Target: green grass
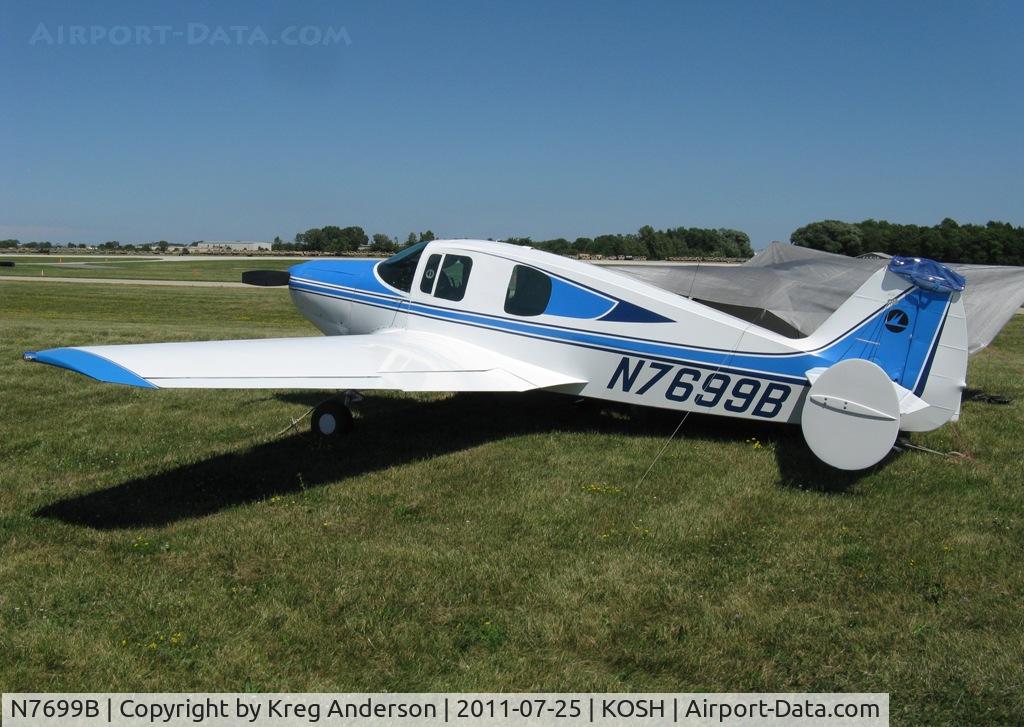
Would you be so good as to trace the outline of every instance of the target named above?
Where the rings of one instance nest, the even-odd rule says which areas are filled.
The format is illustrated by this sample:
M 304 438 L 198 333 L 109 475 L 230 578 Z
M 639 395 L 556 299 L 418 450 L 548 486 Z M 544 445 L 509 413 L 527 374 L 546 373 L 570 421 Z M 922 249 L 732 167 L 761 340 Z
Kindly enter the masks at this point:
M 339 447 L 318 445 L 303 433 L 275 434 L 320 398 L 304 392 L 147 391 L 99 384 L 71 373 L 19 361 L 21 351 L 59 345 L 313 333 L 283 299 L 243 289 L 180 289 L 0 282 L 0 690 L 234 691 L 247 689 L 311 691 L 416 690 L 890 691 L 895 724 L 1017 723 L 1024 712 L 1021 443 L 1024 432 L 1024 317 L 1016 317 L 990 347 L 971 360 L 970 385 L 1015 398 L 1009 407 L 966 402 L 960 422 L 913 440 L 934 449 L 966 452 L 963 461 L 915 452 L 894 456 L 866 474 L 846 475 L 816 465 L 797 429 L 691 417 L 642 486 L 641 476 L 677 422 L 676 416 L 583 406 L 549 395 L 368 396 L 357 408 L 357 431 Z
M 257 257 L 241 257 L 229 260 L 211 260 L 196 256 L 166 261 L 147 259 L 126 259 L 118 257 L 63 257 L 59 255 L 28 257 L 20 256 L 0 256 L 0 260 L 14 261 L 14 267 L 0 267 L 0 279 L 4 276 L 103 278 L 155 280 L 180 280 L 240 282 L 242 272 L 257 269 L 284 270 L 303 261 L 299 258 L 276 260 Z

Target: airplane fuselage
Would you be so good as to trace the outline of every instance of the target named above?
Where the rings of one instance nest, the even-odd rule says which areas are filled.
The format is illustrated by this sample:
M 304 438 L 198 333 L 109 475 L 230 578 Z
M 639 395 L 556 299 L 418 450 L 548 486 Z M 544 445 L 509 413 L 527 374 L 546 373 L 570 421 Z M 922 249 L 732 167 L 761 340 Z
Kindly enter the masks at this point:
M 558 388 L 567 393 L 634 404 L 735 417 L 786 422 L 798 422 L 809 384 L 805 371 L 829 366 L 849 354 L 851 329 L 871 324 L 858 319 L 853 326 L 794 340 L 683 297 L 594 265 L 500 242 L 436 241 L 413 250 L 400 260 L 311 261 L 291 268 L 290 291 L 298 310 L 327 335 L 364 334 L 390 329 L 417 330 L 451 336 L 521 360 L 540 361 L 547 367 L 587 383 Z
M 632 404 L 764 421 L 799 422 L 809 447 L 821 460 L 841 469 L 862 469 L 880 461 L 891 449 L 899 431 L 929 431 L 957 417 L 967 369 L 967 335 L 963 278 L 934 261 L 897 258 L 873 274 L 808 337 L 792 338 L 625 275 L 533 249 L 492 242 L 445 240 L 415 245 L 386 260 L 313 260 L 282 271 L 253 271 L 245 275 L 254 285 L 288 284 L 295 305 L 327 336 L 68 347 L 24 353 L 28 360 L 73 370 L 101 381 L 147 388 L 205 388 L 520 392 L 540 389 Z M 326 399 L 312 411 L 311 428 L 321 437 L 350 430 L 353 418 L 345 403 Z

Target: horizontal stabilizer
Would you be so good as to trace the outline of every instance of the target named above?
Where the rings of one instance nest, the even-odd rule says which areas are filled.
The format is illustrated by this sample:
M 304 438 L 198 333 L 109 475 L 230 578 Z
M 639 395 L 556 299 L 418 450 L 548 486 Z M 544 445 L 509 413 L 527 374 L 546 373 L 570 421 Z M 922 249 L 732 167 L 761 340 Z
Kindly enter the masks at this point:
M 897 395 L 899 406 L 899 412 L 901 416 L 913 413 L 927 408 L 929 404 L 909 390 L 894 382 L 892 384 Z M 826 367 L 816 367 L 805 372 L 805 376 L 809 383 L 813 385 L 822 374 L 829 369 Z

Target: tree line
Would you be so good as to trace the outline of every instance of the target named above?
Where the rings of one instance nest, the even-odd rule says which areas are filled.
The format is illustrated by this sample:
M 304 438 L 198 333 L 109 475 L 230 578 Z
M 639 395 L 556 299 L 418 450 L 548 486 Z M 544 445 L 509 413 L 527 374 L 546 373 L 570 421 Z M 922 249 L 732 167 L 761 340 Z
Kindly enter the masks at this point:
M 650 226 L 644 226 L 635 234 L 607 234 L 594 237 L 579 237 L 571 241 L 565 238 L 534 240 L 529 237 L 508 237 L 503 242 L 528 246 L 562 255 L 619 256 L 642 257 L 655 260 L 677 257 L 705 257 L 746 258 L 753 255 L 749 236 L 741 231 L 729 229 L 712 229 L 679 227 L 657 230 Z M 322 228 L 312 228 L 295 235 L 294 242 L 285 242 L 278 236 L 272 244 L 273 250 L 334 253 L 352 252 L 362 249 L 384 252 L 391 252 L 413 244 L 437 239 L 432 231 L 408 234 L 404 241 L 379 233 L 369 237 L 362 227 L 326 226 Z
M 419 233 L 411 232 L 402 244 L 397 238 L 381 233 L 377 233 L 369 237 L 363 228 L 358 226 L 340 227 L 332 224 L 321 228 L 312 228 L 296 234 L 292 243 L 285 242 L 279 237 L 275 237 L 272 246 L 272 250 L 335 253 L 353 252 L 364 248 L 376 252 L 394 252 L 403 247 L 422 242 L 437 239 L 431 230 Z
M 963 224 L 947 218 L 937 225 L 924 226 L 873 220 L 853 223 L 836 220 L 822 220 L 800 227 L 791 234 L 790 241 L 799 246 L 852 256 L 873 252 L 924 257 L 949 262 L 1012 265 L 1024 265 L 1024 227 L 990 220 L 986 225 Z M 529 237 L 508 237 L 505 242 L 532 247 L 563 255 L 644 257 L 650 260 L 681 258 L 748 258 L 754 254 L 748 235 L 740 230 L 678 227 L 658 230 L 647 224 L 635 233 L 599 235 L 595 237 L 559 238 L 534 240 Z M 366 250 L 383 253 L 391 253 L 417 243 L 437 239 L 433 231 L 411 232 L 404 240 L 381 233 L 368 235 L 362 227 L 329 225 L 297 233 L 291 243 L 276 237 L 272 245 L 273 250 L 336 254 Z M 162 241 L 137 245 L 109 241 L 96 246 L 102 250 L 139 251 L 166 250 L 169 243 Z M 47 251 L 60 247 L 47 242 L 20 243 L 17 239 L 0 240 L 0 249 L 25 248 Z M 86 248 L 84 244 L 68 244 L 67 248 Z
M 882 252 L 887 254 L 923 257 L 954 263 L 1024 265 L 1024 227 L 1015 227 L 1008 223 L 991 221 L 984 225 L 970 224 L 959 225 L 954 219 L 947 218 L 937 225 L 927 226 L 893 223 L 871 219 L 857 223 L 829 220 L 814 222 L 799 228 L 791 234 L 790 242 L 804 247 L 852 256 L 873 252 Z
M 108 241 L 92 246 L 82 243 L 54 244 L 48 241 L 34 241 L 23 243 L 16 239 L 0 240 L 0 249 L 28 249 L 44 251 L 72 249 L 88 249 L 92 247 L 99 250 L 128 252 L 135 251 L 150 252 L 154 251 L 165 252 L 171 244 L 164 240 L 158 242 L 134 244 L 130 243 L 122 244 L 117 241 Z
M 606 234 L 593 237 L 579 237 L 571 242 L 564 238 L 535 241 L 528 237 L 520 238 L 507 238 L 505 242 L 530 246 L 558 254 L 571 255 L 646 257 L 651 260 L 692 257 L 747 258 L 754 255 L 749 236 L 741 231 L 723 228 L 717 229 L 677 227 L 657 230 L 647 224 L 636 233 L 622 234 Z

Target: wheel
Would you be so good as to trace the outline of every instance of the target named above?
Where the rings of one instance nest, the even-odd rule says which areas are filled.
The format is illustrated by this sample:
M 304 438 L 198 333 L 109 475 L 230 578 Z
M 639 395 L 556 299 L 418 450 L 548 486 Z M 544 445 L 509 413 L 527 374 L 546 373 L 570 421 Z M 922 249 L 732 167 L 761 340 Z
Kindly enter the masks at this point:
M 311 430 L 314 435 L 324 439 L 332 439 L 345 435 L 352 431 L 353 425 L 353 419 L 351 411 L 340 402 L 330 400 L 320 404 L 314 409 L 311 419 Z

